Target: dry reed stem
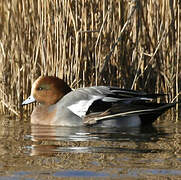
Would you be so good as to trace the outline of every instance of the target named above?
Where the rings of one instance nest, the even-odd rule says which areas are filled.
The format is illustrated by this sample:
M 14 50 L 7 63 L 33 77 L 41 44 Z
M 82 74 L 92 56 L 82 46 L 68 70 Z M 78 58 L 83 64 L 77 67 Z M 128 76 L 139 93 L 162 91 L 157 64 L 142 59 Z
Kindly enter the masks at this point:
M 0 94 L 1 102 L 1 113 L 13 113 L 6 104 L 10 104 L 16 112 L 22 112 L 21 102 L 30 94 L 32 82 L 40 75 L 55 75 L 61 77 L 75 88 L 84 86 L 99 85 L 103 84 L 108 85 L 120 86 L 127 89 L 131 88 L 154 92 L 170 94 L 170 99 L 177 97 L 177 102 L 179 99 L 180 85 L 181 79 L 180 28 L 180 5 L 178 0 L 171 4 L 169 0 L 161 1 L 155 1 L 137 0 L 128 2 L 123 0 L 100 1 L 82 0 L 78 1 L 66 0 L 57 1 L 45 0 L 29 0 L 25 1 L 1 0 L 0 3 L 0 72 L 1 90 Z M 25 108 L 28 112 L 32 111 L 33 105 Z
M 2 100 L 1 101 L 1 102 L 7 109 L 18 117 L 20 117 L 20 115 L 17 111 L 16 113 L 16 110 L 15 110 L 11 107 L 12 106 L 8 104 Z
M 133 82 L 131 90 L 132 88 L 133 90 L 133 86 L 134 87 L 137 80 L 142 76 L 143 76 L 144 73 L 150 65 L 151 64 L 153 63 L 154 59 L 155 56 L 158 51 L 159 48 L 162 42 L 165 35 L 165 31 L 164 31 L 160 40 L 159 41 L 159 42 L 153 54 L 151 55 L 152 54 L 149 55 L 147 54 L 143 52 L 144 55 L 148 55 L 150 57 L 151 57 L 148 63 L 144 68 L 142 71 L 142 73 L 138 75 L 136 73 L 136 75 Z M 137 69 L 137 73 L 138 71 L 139 69 Z M 139 68 L 139 66 L 137 67 Z
M 133 7 L 132 5 L 131 11 L 126 22 L 125 23 L 122 29 L 121 30 L 120 34 L 118 38 L 114 44 L 113 44 L 111 49 L 107 56 L 106 57 L 104 61 L 103 67 L 102 67 L 100 71 L 100 75 L 101 75 L 106 72 L 104 72 L 105 70 L 105 68 L 108 64 L 109 59 L 110 61 L 111 56 L 114 51 L 115 47 L 117 46 L 119 41 L 122 39 L 122 35 L 124 31 L 130 22 L 131 19 L 133 15 L 135 10 L 136 10 L 137 4 L 136 5 L 137 1 L 135 1 Z

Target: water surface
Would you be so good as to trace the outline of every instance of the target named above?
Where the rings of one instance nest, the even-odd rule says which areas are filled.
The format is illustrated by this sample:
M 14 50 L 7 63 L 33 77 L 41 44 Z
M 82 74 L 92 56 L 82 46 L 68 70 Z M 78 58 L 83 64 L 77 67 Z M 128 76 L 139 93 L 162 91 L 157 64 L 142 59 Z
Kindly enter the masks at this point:
M 21 121 L 6 117 L 1 117 L 0 129 L 0 179 L 48 179 L 59 179 L 67 177 L 74 179 L 78 178 L 95 179 L 99 178 L 102 179 L 124 179 L 177 178 L 181 177 L 181 119 L 176 122 L 176 118 L 167 113 L 151 127 L 122 129 L 92 128 L 81 127 L 83 128 L 58 127 L 42 126 L 31 126 L 29 121 Z

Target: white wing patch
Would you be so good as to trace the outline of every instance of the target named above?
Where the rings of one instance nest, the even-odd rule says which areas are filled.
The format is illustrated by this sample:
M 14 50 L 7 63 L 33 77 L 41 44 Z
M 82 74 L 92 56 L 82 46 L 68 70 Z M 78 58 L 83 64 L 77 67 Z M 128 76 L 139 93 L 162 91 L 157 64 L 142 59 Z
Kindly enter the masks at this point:
M 75 114 L 82 118 L 83 117 L 87 114 L 86 113 L 91 105 L 95 100 L 101 99 L 101 97 L 99 96 L 91 96 L 91 99 L 83 100 L 81 100 L 67 107 L 67 108 Z

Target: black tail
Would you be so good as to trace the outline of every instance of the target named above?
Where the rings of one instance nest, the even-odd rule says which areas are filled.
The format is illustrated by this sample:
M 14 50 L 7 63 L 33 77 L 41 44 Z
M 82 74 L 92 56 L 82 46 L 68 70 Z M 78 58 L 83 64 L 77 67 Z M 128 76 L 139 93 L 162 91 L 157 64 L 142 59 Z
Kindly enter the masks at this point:
M 169 109 L 175 106 L 178 102 L 173 102 L 175 103 L 168 103 L 163 105 L 163 103 L 161 106 L 157 107 L 151 111 L 144 114 L 140 114 L 140 117 L 143 125 L 151 124 L 152 123 L 161 115 Z

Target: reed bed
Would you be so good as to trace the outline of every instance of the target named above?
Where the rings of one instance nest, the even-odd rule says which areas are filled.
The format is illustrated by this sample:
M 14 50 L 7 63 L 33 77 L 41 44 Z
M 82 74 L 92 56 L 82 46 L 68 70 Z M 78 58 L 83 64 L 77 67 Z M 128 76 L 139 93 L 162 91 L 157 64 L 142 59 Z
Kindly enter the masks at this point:
M 22 111 L 21 103 L 30 93 L 31 85 L 36 78 L 41 75 L 54 75 L 64 79 L 69 84 L 75 88 L 84 86 L 99 85 L 115 85 L 129 89 L 137 89 L 152 92 L 156 92 L 169 94 L 171 99 L 177 99 L 180 91 L 181 73 L 181 53 L 180 49 L 181 39 L 180 11 L 181 7 L 178 0 L 133 0 L 93 0 L 53 0 L 0 0 L 0 77 L 1 81 L 0 93 L 1 103 L 0 107 L 1 113 L 11 113 L 20 116 Z M 28 106 L 26 110 L 27 112 L 31 111 L 32 106 Z

